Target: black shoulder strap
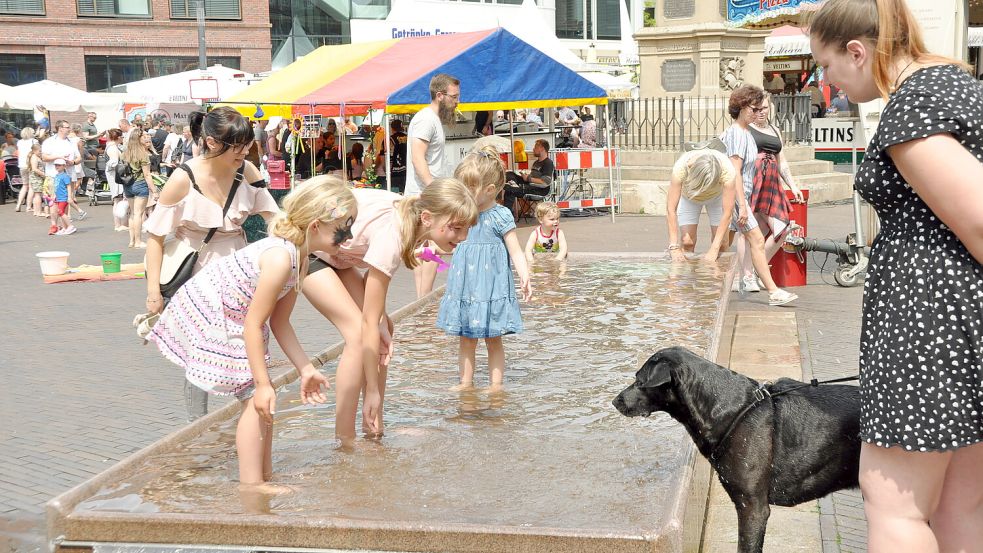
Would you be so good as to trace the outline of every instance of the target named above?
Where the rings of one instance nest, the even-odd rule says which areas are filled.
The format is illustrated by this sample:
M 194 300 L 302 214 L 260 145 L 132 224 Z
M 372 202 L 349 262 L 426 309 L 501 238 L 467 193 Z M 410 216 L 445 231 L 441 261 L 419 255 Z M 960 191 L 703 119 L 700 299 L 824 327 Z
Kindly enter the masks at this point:
M 182 163 L 178 168 L 186 172 L 191 182 L 194 189 L 200 193 L 202 193 L 201 189 L 200 189 L 195 180 L 194 174 L 190 167 L 186 163 Z
M 222 214 L 223 216 L 223 224 L 227 213 L 235 196 L 243 177 L 243 167 L 241 166 L 237 172 L 228 196 L 224 205 Z M 210 241 L 218 229 L 218 227 L 213 227 L 209 232 L 204 239 L 202 243 L 202 247 Z

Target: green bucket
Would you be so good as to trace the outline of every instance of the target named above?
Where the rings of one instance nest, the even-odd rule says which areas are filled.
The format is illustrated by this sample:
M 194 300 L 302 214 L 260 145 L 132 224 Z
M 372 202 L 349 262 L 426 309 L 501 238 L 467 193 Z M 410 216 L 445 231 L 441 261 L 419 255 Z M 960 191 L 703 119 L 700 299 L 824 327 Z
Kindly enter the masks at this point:
M 105 253 L 101 254 L 102 265 L 104 273 L 119 273 L 121 270 L 121 262 L 122 252 L 113 252 L 111 253 Z

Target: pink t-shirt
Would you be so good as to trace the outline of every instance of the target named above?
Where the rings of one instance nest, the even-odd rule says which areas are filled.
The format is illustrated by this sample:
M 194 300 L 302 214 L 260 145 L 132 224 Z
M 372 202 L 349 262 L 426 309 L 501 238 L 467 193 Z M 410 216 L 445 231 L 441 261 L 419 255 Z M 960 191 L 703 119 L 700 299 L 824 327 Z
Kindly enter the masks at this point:
M 395 202 L 403 199 L 401 195 L 384 190 L 368 189 L 353 189 L 353 193 L 357 201 L 358 211 L 352 229 L 353 238 L 344 243 L 337 254 L 329 255 L 322 252 L 314 253 L 335 268 L 342 269 L 354 267 L 364 269 L 372 266 L 391 278 L 402 262 L 401 257 L 402 242 L 400 224 Z

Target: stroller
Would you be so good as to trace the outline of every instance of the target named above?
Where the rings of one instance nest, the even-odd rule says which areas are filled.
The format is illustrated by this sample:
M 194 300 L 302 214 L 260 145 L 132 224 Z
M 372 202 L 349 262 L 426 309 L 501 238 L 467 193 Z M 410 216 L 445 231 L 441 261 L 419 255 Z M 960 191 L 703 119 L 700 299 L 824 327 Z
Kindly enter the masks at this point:
M 109 184 L 105 175 L 108 158 L 104 153 L 96 155 L 94 160 L 86 160 L 84 168 L 87 176 L 91 176 L 90 184 L 85 194 L 89 197 L 89 205 L 93 206 L 97 205 L 101 202 L 112 203 L 112 194 L 109 188 Z
M 5 203 L 7 198 L 7 193 L 12 199 L 16 199 L 21 189 L 26 184 L 22 182 L 17 157 L 10 157 L 3 160 L 3 170 L 2 183 L 0 183 L 0 195 L 4 195 L 0 203 Z

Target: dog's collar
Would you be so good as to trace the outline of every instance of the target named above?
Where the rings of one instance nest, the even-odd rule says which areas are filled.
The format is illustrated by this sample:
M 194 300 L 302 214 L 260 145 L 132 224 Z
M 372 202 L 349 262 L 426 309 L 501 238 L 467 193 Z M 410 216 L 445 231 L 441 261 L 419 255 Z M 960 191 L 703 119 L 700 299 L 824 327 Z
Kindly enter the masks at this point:
M 719 457 L 720 452 L 737 426 L 747 414 L 760 404 L 766 399 L 772 397 L 770 390 L 770 382 L 761 382 L 753 392 L 754 400 L 748 405 L 733 419 L 722 437 L 717 443 L 711 452 L 710 461 L 716 461 Z

